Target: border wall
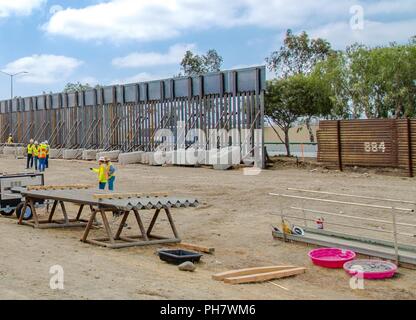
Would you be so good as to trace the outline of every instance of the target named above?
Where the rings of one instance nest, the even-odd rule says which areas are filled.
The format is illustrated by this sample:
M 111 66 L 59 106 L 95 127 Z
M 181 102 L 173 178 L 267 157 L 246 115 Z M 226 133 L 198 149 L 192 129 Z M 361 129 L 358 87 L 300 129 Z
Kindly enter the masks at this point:
M 153 152 L 161 142 L 154 137 L 159 129 L 170 129 L 174 136 L 174 143 L 178 141 L 179 128 L 177 123 L 183 123 L 185 134 L 194 129 L 201 129 L 208 137 L 211 130 L 250 130 L 253 134 L 248 137 L 250 148 L 243 148 L 243 138 L 233 141 L 219 142 L 218 148 L 231 145 L 240 147 L 242 159 L 252 156 L 256 147 L 264 149 L 264 93 L 266 86 L 266 71 L 264 66 L 227 71 L 199 76 L 103 87 L 76 93 L 58 93 L 0 101 L 0 139 L 4 143 L 11 132 L 16 143 L 26 143 L 31 137 L 39 141 L 48 140 L 52 148 L 114 150 L 125 152 L 141 151 Z M 254 138 L 254 130 L 261 130 L 260 145 L 256 145 Z M 262 161 L 264 165 L 264 156 L 262 151 Z M 193 142 L 187 141 L 187 147 Z

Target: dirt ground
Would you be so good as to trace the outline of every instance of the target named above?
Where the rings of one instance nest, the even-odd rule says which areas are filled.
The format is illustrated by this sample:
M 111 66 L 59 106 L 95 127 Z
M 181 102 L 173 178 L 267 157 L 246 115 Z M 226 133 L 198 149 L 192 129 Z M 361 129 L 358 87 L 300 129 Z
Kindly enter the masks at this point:
M 285 189 L 290 187 L 413 200 L 416 192 L 416 184 L 414 179 L 353 172 L 343 173 L 320 169 L 281 167 L 266 171 L 256 176 L 245 176 L 242 170 L 220 171 L 204 168 L 129 166 L 118 166 L 116 187 L 118 192 L 139 192 L 166 191 L 173 195 L 191 196 L 200 199 L 200 208 L 178 209 L 172 211 L 181 237 L 185 242 L 216 247 L 215 255 L 205 255 L 194 273 L 181 272 L 174 266 L 161 262 L 155 252 L 160 246 L 114 250 L 96 247 L 79 242 L 83 230 L 38 230 L 16 224 L 16 220 L 0 217 L 0 299 L 275 299 L 416 299 L 416 271 L 402 268 L 394 279 L 383 281 L 365 281 L 365 290 L 351 290 L 349 284 L 349 278 L 343 270 L 328 270 L 313 266 L 306 255 L 311 247 L 281 242 L 272 238 L 270 225 L 279 225 L 281 210 L 287 207 L 302 204 L 295 200 L 283 200 L 270 196 L 270 192 L 290 192 Z M 268 283 L 232 286 L 212 280 L 211 276 L 216 273 L 238 268 L 286 264 L 304 266 L 308 269 L 305 274 Z M 46 174 L 46 184 L 93 183 L 96 177 L 89 170 L 91 163 L 78 161 L 51 160 L 51 167 Z M 52 265 L 60 265 L 64 268 L 65 290 L 52 291 L 49 286 L 50 277 L 49 270 Z M 2 170 L 10 173 L 23 171 L 25 161 L 2 157 L 0 161 Z M 168 232 L 165 219 L 157 229 L 157 233 Z M 416 222 L 414 214 L 402 216 L 401 221 Z M 373 212 L 373 216 L 382 216 L 389 213 Z M 320 209 L 333 210 L 337 209 L 328 205 Z M 145 221 L 149 223 L 150 215 L 148 211 Z M 71 212 L 77 213 L 74 205 Z

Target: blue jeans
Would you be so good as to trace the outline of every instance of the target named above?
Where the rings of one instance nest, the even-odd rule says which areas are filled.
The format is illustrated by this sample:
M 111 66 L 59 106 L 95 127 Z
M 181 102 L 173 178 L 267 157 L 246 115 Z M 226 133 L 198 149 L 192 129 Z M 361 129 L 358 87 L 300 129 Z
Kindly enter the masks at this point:
M 109 178 L 108 183 L 108 187 L 110 191 L 114 191 L 114 187 L 115 177 L 114 175 L 113 177 Z
M 39 170 L 40 172 L 44 172 L 45 171 L 46 163 L 46 159 L 44 158 L 40 158 L 39 161 Z
M 101 190 L 105 190 L 106 184 L 107 183 L 99 182 L 99 189 Z
M 35 170 L 38 170 L 38 157 L 36 156 L 34 156 L 33 160 L 34 158 L 34 162 Z

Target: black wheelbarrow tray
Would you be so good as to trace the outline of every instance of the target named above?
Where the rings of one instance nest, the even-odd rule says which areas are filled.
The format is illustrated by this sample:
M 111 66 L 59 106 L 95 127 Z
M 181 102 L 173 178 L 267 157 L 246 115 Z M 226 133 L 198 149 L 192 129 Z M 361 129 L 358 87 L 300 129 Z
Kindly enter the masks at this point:
M 188 261 L 195 263 L 199 262 L 202 256 L 202 254 L 197 253 L 189 251 L 181 250 L 161 250 L 160 252 L 159 250 L 159 255 L 160 259 L 168 263 L 178 265 Z

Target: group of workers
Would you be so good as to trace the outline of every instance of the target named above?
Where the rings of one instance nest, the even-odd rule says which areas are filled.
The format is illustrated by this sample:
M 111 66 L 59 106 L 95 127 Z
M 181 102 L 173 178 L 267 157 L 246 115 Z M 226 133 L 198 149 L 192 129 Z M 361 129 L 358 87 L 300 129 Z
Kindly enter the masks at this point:
M 31 139 L 27 147 L 27 169 L 33 169 L 33 167 L 43 173 L 49 166 L 49 161 L 50 147 L 47 141 L 40 143 Z M 99 188 L 101 190 L 105 190 L 107 183 L 109 191 L 114 191 L 115 177 L 115 167 L 109 159 L 104 157 L 100 157 L 98 161 L 99 167 L 97 168 L 90 168 L 90 170 L 98 174 Z
M 49 166 L 49 159 L 50 147 L 47 140 L 40 143 L 31 139 L 27 147 L 27 169 L 33 169 L 34 166 L 36 171 L 38 168 L 40 172 L 44 172 Z

